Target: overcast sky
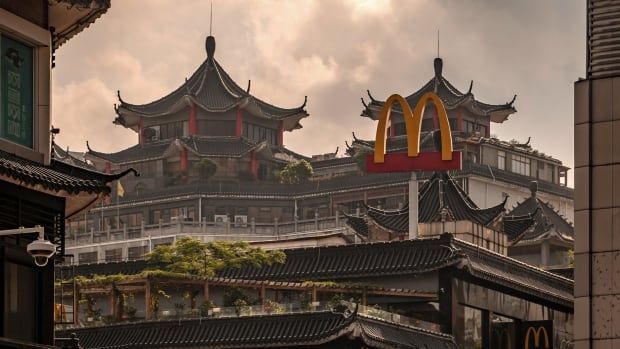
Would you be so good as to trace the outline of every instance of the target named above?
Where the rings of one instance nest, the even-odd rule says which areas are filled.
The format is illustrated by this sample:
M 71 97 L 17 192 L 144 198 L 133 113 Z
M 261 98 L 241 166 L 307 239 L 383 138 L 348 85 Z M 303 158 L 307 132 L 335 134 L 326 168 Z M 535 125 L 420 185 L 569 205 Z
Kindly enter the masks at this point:
M 252 79 L 252 94 L 280 107 L 299 106 L 307 94 L 309 118 L 302 120 L 303 129 L 284 134 L 285 146 L 306 155 L 333 152 L 338 146 L 342 155 L 345 140 L 350 141 L 354 131 L 359 138 L 373 139 L 376 123 L 359 115 L 363 107 L 360 100 L 369 88 L 375 98 L 384 99 L 393 92 L 408 96 L 433 77 L 433 59 L 437 54 L 437 29 L 440 33 L 440 55 L 444 61 L 443 75 L 462 91 L 467 91 L 470 80 L 474 80 L 473 94 L 481 101 L 494 104 L 505 103 L 518 94 L 515 106 L 518 111 L 503 124 L 493 124 L 491 133 L 502 139 L 525 141 L 531 135 L 533 147 L 573 167 L 573 84 L 585 71 L 585 2 L 581 0 L 391 1 L 387 0 L 259 1 L 214 0 L 213 33 L 217 43 L 215 57 L 238 84 L 244 87 Z M 112 8 L 93 25 L 61 47 L 56 53 L 56 67 L 53 71 L 53 125 L 61 128 L 58 143 L 73 150 L 84 150 L 86 140 L 97 150 L 108 152 L 117 151 L 137 143 L 137 133 L 112 124 L 117 89 L 126 102 L 141 104 L 161 97 L 178 87 L 205 59 L 204 41 L 209 32 L 209 0 L 112 0 Z

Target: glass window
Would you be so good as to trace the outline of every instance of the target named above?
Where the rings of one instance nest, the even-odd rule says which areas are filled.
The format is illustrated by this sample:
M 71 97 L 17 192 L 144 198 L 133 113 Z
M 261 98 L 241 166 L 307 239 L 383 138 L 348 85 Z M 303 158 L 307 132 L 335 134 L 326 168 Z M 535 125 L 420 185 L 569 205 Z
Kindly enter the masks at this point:
M 33 49 L 16 40 L 3 36 L 0 39 L 0 137 L 15 143 L 31 148 L 33 148 Z
M 78 260 L 79 264 L 82 264 L 93 263 L 97 262 L 98 257 L 97 255 L 97 251 L 92 251 L 94 252 L 79 253 L 78 256 Z
M 505 151 L 498 151 L 498 155 L 497 168 L 503 170 L 505 170 L 506 159 L 506 155 Z
M 517 155 L 513 154 L 512 157 L 512 172 L 528 176 L 530 176 L 530 159 L 524 156 Z
M 122 259 L 122 251 L 121 247 L 116 249 L 105 250 L 105 261 L 108 262 L 121 261 Z

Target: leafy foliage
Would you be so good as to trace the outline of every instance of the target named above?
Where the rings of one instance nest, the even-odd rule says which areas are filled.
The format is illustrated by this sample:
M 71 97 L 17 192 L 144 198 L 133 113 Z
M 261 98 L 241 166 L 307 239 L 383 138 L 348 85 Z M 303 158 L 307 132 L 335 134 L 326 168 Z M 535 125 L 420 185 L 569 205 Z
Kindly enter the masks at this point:
M 198 162 L 194 164 L 194 171 L 198 174 L 199 182 L 204 183 L 217 172 L 217 167 L 215 163 L 207 158 L 203 158 Z
M 279 178 L 281 183 L 288 184 L 297 184 L 306 182 L 313 174 L 313 169 L 311 165 L 308 161 L 304 160 L 300 160 L 300 161 L 287 164 L 279 173 Z
M 145 256 L 149 263 L 165 265 L 165 270 L 170 272 L 207 277 L 213 277 L 217 271 L 226 268 L 258 267 L 275 263 L 284 263 L 286 256 L 282 251 L 269 251 L 259 248 L 251 247 L 249 243 L 241 241 L 215 241 L 206 243 L 190 237 L 180 238 L 174 245 L 159 245 L 150 253 Z

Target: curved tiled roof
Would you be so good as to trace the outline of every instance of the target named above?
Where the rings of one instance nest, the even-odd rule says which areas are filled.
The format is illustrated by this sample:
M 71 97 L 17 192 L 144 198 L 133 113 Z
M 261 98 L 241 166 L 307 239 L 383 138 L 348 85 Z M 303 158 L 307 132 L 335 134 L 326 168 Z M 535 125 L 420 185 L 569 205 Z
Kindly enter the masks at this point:
M 455 221 L 468 220 L 484 226 L 491 224 L 503 213 L 506 200 L 496 206 L 484 209 L 478 207 L 448 173 L 436 173 L 419 188 L 418 209 L 418 221 L 423 224 L 441 220 L 444 213 L 446 221 Z M 408 204 L 400 210 L 383 210 L 371 207 L 366 205 L 367 215 L 371 220 L 382 228 L 398 234 L 407 234 L 409 230 L 409 209 Z
M 514 97 L 511 102 L 495 105 L 482 102 L 475 99 L 471 89 L 473 85 L 473 80 L 467 93 L 462 93 L 456 88 L 446 79 L 442 75 L 443 62 L 440 58 L 436 58 L 434 62 L 435 68 L 435 76 L 431 79 L 420 89 L 405 98 L 410 106 L 415 106 L 423 95 L 428 92 L 435 92 L 443 102 L 447 110 L 451 110 L 463 105 L 473 113 L 482 116 L 489 116 L 493 122 L 502 122 L 506 120 L 510 114 L 516 113 L 516 109 L 513 107 Z M 374 99 L 372 95 L 368 92 L 371 102 L 367 105 L 362 98 L 362 101 L 365 107 L 361 114 L 363 116 L 374 118 L 376 114 L 383 106 L 385 102 Z M 395 105 L 393 110 L 400 111 L 400 107 Z
M 109 193 L 110 189 L 107 184 L 108 183 L 124 176 L 131 171 L 135 173 L 134 169 L 114 175 L 109 175 L 75 166 L 60 161 L 52 160 L 50 165 L 45 165 L 19 157 L 13 154 L 0 150 L 0 175 L 22 183 L 29 186 L 39 186 L 46 190 L 55 191 L 65 191 L 70 194 L 77 194 L 81 192 L 94 193 Z
M 284 346 L 289 347 L 305 347 L 327 343 L 340 339 L 359 341 L 372 348 L 378 343 L 382 346 L 416 349 L 420 348 L 457 349 L 454 338 L 450 336 L 412 327 L 394 324 L 360 315 L 356 313 L 345 314 L 326 311 L 321 312 L 278 315 L 269 315 L 232 318 L 215 318 L 169 321 L 156 321 L 57 331 L 55 336 L 66 337 L 71 332 L 75 332 L 83 347 L 91 349 L 154 348 L 167 348 L 180 346 L 190 348 L 268 348 Z
M 574 226 L 555 210 L 551 204 L 543 201 L 535 195 L 535 190 L 532 196 L 521 202 L 504 217 L 504 227 L 507 223 L 510 230 L 510 236 L 514 243 L 521 242 L 532 241 L 554 236 L 560 240 L 571 242 L 574 240 Z
M 201 156 L 218 157 L 239 157 L 257 148 L 262 143 L 256 143 L 242 137 L 200 137 L 192 136 L 144 144 L 138 144 L 131 147 L 115 153 L 105 153 L 96 151 L 88 147 L 87 155 L 93 156 L 110 162 L 116 164 L 147 161 L 162 158 L 171 146 L 183 147 L 196 154 Z
M 240 87 L 221 66 L 213 56 L 215 43 L 213 37 L 208 37 L 213 40 L 213 51 L 207 54 L 207 58 L 193 74 L 179 87 L 168 95 L 149 103 L 140 105 L 128 103 L 121 99 L 119 94 L 120 103 L 117 109 L 118 116 L 113 123 L 126 125 L 125 114 L 131 113 L 146 117 L 163 116 L 178 110 L 180 106 L 186 105 L 190 102 L 209 112 L 222 112 L 230 110 L 239 106 L 253 110 L 255 114 L 268 119 L 281 120 L 296 116 L 300 119 L 309 116 L 305 109 L 306 102 L 295 108 L 282 108 L 275 106 L 253 96 L 249 92 L 249 84 L 247 90 Z M 301 127 L 297 122 L 296 127 Z

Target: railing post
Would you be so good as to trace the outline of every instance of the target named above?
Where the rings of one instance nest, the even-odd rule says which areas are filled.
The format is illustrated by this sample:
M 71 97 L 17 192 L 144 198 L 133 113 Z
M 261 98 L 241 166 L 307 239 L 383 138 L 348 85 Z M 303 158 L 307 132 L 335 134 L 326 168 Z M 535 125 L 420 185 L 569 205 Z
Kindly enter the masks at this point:
M 274 220 L 274 231 L 276 236 L 276 240 L 279 240 L 279 230 L 278 221 L 278 217 L 275 217 Z
M 127 240 L 127 224 L 125 223 L 123 223 L 123 236 L 124 240 Z
M 251 217 L 250 222 L 251 233 L 254 234 L 256 233 L 256 226 L 255 217 Z
M 315 230 L 319 230 L 318 216 L 319 216 L 318 210 L 315 210 L 314 219 L 315 226 Z
M 145 235 L 144 236 L 145 230 L 145 221 L 143 220 L 141 220 L 140 229 L 140 237 L 144 237 Z
M 335 216 L 335 226 L 336 228 L 340 227 L 339 220 L 339 211 L 336 211 Z

